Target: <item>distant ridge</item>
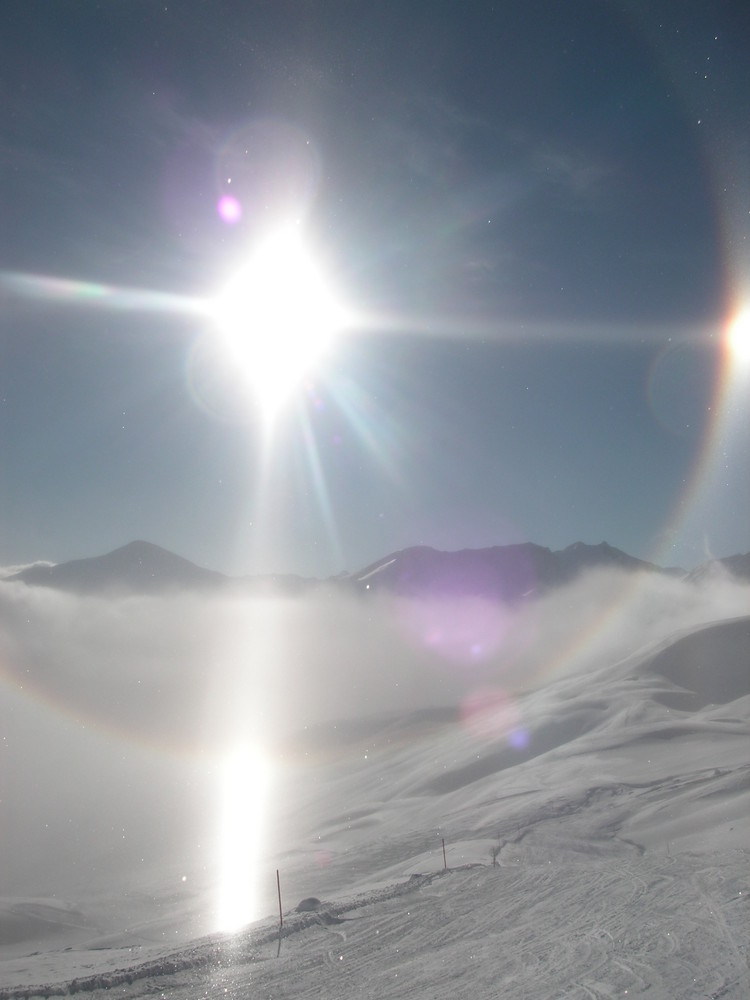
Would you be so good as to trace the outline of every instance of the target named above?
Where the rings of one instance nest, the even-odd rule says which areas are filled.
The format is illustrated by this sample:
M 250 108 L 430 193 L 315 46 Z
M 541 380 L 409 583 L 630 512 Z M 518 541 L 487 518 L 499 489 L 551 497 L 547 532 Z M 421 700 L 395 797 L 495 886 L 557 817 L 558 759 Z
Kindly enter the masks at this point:
M 55 565 L 35 564 L 7 578 L 8 581 L 17 581 L 27 584 L 86 594 L 125 592 L 149 593 L 183 589 L 215 589 L 230 582 L 230 578 L 220 573 L 202 568 L 179 556 L 154 544 L 139 540 L 132 542 L 105 555 L 69 561 Z
M 232 577 L 199 566 L 153 543 L 134 541 L 107 554 L 58 564 L 34 563 L 4 580 L 83 594 L 150 594 L 184 590 L 214 591 L 228 586 L 265 593 L 302 594 L 318 587 L 364 594 L 379 592 L 418 597 L 442 597 L 475 596 L 506 603 L 530 599 L 571 581 L 583 572 L 594 569 L 614 569 L 681 577 L 694 584 L 728 575 L 750 582 L 750 554 L 711 561 L 688 573 L 682 570 L 666 569 L 634 557 L 604 542 L 595 545 L 577 542 L 558 552 L 532 543 L 443 552 L 427 546 L 410 547 L 390 554 L 354 573 L 343 573 L 326 581 L 289 574 Z
M 635 558 L 603 542 L 595 546 L 578 542 L 559 552 L 531 543 L 445 552 L 425 546 L 411 547 L 392 554 L 349 577 L 349 581 L 356 589 L 369 591 L 390 590 L 404 595 L 437 597 L 446 596 L 475 596 L 506 602 L 532 597 L 568 582 L 588 568 L 616 568 L 632 571 L 665 572 L 653 564 Z

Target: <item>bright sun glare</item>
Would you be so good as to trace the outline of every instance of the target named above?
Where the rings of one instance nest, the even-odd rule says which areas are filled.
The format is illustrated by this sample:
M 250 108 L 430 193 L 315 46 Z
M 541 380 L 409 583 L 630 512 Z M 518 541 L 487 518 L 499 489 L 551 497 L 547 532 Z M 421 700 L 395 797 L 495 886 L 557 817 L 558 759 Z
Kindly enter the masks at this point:
M 214 302 L 212 314 L 227 350 L 240 375 L 249 383 L 267 420 L 272 420 L 291 392 L 325 354 L 335 337 L 347 323 L 348 316 L 311 252 L 306 248 L 297 227 L 287 226 L 279 229 L 262 241 Z
M 727 344 L 732 361 L 743 368 L 750 366 L 750 305 L 740 310 L 732 320 L 727 331 Z
M 218 929 L 227 932 L 235 931 L 257 917 L 257 882 L 259 867 L 259 856 L 263 843 L 264 824 L 270 781 L 270 767 L 266 759 L 258 752 L 242 748 L 231 755 L 224 764 L 222 787 L 220 844 L 220 874 L 218 912 Z

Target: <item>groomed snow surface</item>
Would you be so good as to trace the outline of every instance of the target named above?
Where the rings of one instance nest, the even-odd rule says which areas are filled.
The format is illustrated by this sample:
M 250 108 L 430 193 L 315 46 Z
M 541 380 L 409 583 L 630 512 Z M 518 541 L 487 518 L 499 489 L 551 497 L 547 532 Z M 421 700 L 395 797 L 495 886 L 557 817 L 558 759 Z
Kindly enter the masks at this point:
M 202 998 L 360 997 L 459 998 L 743 998 L 750 996 L 747 941 L 750 934 L 750 669 L 750 619 L 742 617 L 680 635 L 619 662 L 558 676 L 520 699 L 523 736 L 491 738 L 444 709 L 384 717 L 349 728 L 322 727 L 291 754 L 280 784 L 263 866 L 261 919 L 233 934 L 188 937 L 210 889 L 211 877 L 182 896 L 177 889 L 181 861 L 119 881 L 100 876 L 100 893 L 67 898 L 5 897 L 1 902 L 0 998 L 76 994 Z M 279 934 L 275 868 L 281 869 L 285 925 Z M 307 896 L 320 899 L 296 912 L 297 904 Z

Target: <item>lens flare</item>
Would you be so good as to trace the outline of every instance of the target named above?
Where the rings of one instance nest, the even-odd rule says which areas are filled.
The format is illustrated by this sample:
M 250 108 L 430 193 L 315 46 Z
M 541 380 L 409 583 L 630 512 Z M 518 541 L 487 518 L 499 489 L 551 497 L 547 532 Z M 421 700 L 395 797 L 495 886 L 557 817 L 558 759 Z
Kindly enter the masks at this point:
M 464 700 L 460 709 L 461 722 L 478 741 L 489 742 L 506 739 L 513 745 L 513 740 L 517 735 L 520 716 L 518 707 L 509 695 L 498 687 L 486 687 L 472 691 Z
M 259 858 L 262 847 L 271 774 L 268 762 L 260 753 L 243 747 L 233 753 L 226 761 L 224 767 L 221 794 L 220 869 L 218 911 L 218 930 L 233 932 L 259 916 L 257 899 Z
M 119 286 L 47 275 L 38 275 L 19 272 L 0 272 L 0 290 L 13 298 L 32 300 L 42 303 L 60 303 L 71 308 L 92 309 L 115 312 L 132 312 L 146 314 L 182 316 L 200 318 L 206 315 L 206 300 L 194 297 L 148 289 Z
M 241 220 L 243 212 L 240 201 L 236 198 L 230 195 L 224 195 L 219 200 L 217 206 L 217 210 L 220 217 L 223 221 L 229 224 L 236 224 Z

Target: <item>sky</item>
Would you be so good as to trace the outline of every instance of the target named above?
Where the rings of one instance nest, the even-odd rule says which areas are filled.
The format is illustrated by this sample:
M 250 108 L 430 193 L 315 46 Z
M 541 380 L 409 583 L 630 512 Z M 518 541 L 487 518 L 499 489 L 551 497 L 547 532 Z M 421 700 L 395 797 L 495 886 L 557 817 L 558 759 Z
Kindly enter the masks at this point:
M 750 13 L 741 2 L 420 3 L 130 2 L 48 4 L 30 0 L 5 6 L 0 58 L 0 564 L 94 556 L 141 537 L 223 573 L 292 572 L 323 577 L 362 566 L 413 543 L 449 549 L 532 541 L 552 548 L 604 540 L 638 557 L 682 567 L 750 549 L 748 362 L 729 348 L 730 331 L 741 329 L 750 285 Z M 258 406 L 253 380 L 208 306 L 278 226 L 291 226 L 348 311 L 337 339 L 288 393 L 272 424 Z M 290 270 L 265 283 L 261 340 L 283 333 L 271 311 L 305 326 L 309 303 L 299 274 Z M 285 346 L 285 364 L 296 361 L 305 340 Z

